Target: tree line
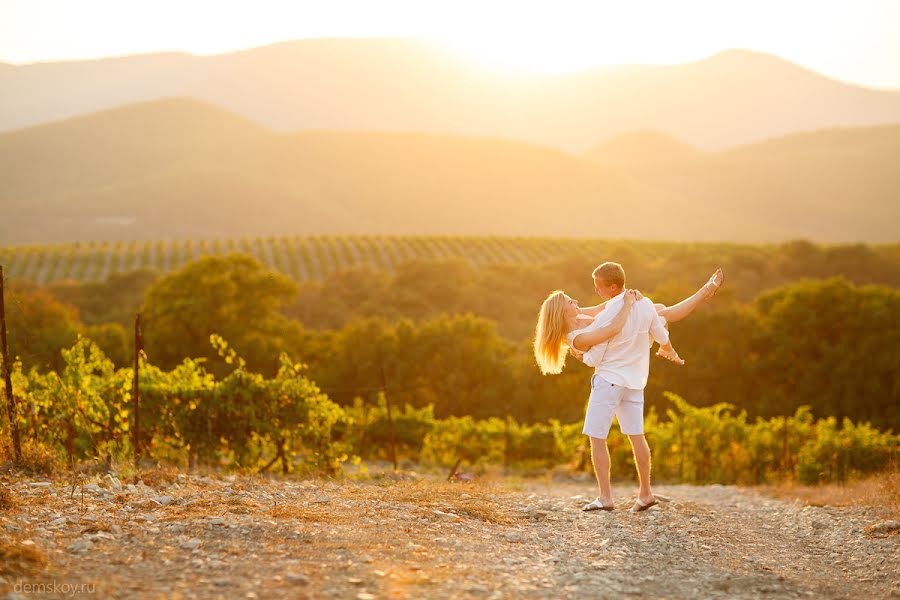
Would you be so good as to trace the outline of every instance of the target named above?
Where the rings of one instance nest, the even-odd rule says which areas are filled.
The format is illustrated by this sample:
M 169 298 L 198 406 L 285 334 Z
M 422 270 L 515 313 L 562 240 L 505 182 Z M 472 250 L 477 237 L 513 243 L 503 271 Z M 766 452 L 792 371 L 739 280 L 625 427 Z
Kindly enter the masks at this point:
M 590 370 L 571 359 L 561 376 L 542 377 L 533 363 L 529 339 L 541 298 L 559 286 L 587 305 L 596 302 L 589 275 L 596 261 L 580 255 L 545 265 L 473 268 L 463 261 L 409 262 L 392 274 L 365 268 L 339 270 L 323 282 L 300 284 L 245 255 L 207 256 L 165 276 L 144 270 L 121 274 L 97 283 L 58 282 L 47 287 L 15 280 L 8 305 L 11 347 L 26 371 L 59 372 L 63 367 L 62 351 L 81 335 L 95 341 L 115 368 L 129 365 L 132 353 L 129 329 L 135 312 L 140 310 L 145 326 L 145 349 L 150 363 L 171 370 L 188 357 L 205 360 L 204 368 L 218 378 L 235 370 L 209 344 L 210 335 L 220 335 L 241 355 L 249 370 L 271 378 L 278 373 L 282 351 L 307 366 L 310 379 L 341 406 L 350 406 L 357 397 L 370 401 L 386 385 L 398 403 L 418 407 L 433 405 L 436 417 L 511 418 L 527 424 L 555 418 L 572 423 L 583 416 Z M 838 247 L 840 251 L 798 242 L 764 269 L 792 282 L 767 288 L 756 270 L 735 267 L 748 257 L 722 255 L 728 274 L 725 289 L 688 319 L 672 326 L 673 341 L 688 364 L 684 368 L 655 360 L 647 393 L 648 404 L 663 413 L 672 406 L 667 390 L 705 408 L 725 401 L 755 417 L 787 415 L 806 405 L 816 417 L 849 418 L 896 430 L 900 420 L 900 331 L 895 318 L 900 310 L 900 295 L 894 283 L 896 263 L 867 247 Z M 624 261 L 629 281 L 655 300 L 670 303 L 700 287 L 715 263 L 713 256 L 700 256 L 687 247 L 681 256 L 667 256 L 662 265 L 631 252 L 634 268 Z M 796 278 L 813 273 L 828 278 Z

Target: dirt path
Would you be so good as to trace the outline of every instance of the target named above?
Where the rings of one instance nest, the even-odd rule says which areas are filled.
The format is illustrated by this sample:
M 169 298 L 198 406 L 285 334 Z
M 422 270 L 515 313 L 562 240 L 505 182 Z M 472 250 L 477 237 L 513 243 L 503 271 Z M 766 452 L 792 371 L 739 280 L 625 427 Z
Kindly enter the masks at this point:
M 165 598 L 476 598 L 645 597 L 668 598 L 900 598 L 900 534 L 873 509 L 810 507 L 765 497 L 731 486 L 659 486 L 657 492 L 672 499 L 640 515 L 626 512 L 631 499 L 621 496 L 616 511 L 584 513 L 578 509 L 593 491 L 590 483 L 509 482 L 498 484 L 405 480 L 355 482 L 287 481 L 178 475 L 172 483 L 130 486 L 99 477 L 82 491 L 27 480 L 3 481 L 17 506 L 0 511 L 0 536 L 7 554 L 0 553 L 0 593 L 12 598 L 44 597 L 22 584 L 55 586 L 60 597 Z M 18 558 L 15 549 L 28 547 L 46 555 L 47 566 L 28 574 L 28 556 Z M 878 523 L 885 531 L 865 531 Z M 80 591 L 61 586 L 85 585 Z

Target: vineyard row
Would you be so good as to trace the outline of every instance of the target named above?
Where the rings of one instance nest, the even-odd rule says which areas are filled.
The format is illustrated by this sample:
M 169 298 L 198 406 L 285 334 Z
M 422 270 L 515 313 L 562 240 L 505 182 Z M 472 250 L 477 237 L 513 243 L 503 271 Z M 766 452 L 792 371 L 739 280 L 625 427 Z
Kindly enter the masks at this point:
M 109 274 L 143 268 L 151 268 L 163 273 L 177 269 L 186 263 L 205 255 L 218 255 L 240 252 L 250 254 L 268 266 L 299 281 L 320 280 L 337 269 L 366 264 L 392 273 L 397 265 L 410 260 L 429 261 L 460 257 L 476 266 L 494 264 L 535 264 L 579 253 L 601 255 L 610 245 L 609 240 L 589 239 L 410 236 L 287 236 L 199 240 L 94 242 L 39 246 L 0 247 L 0 261 L 9 277 L 30 279 L 42 284 L 63 279 L 82 281 L 104 280 Z

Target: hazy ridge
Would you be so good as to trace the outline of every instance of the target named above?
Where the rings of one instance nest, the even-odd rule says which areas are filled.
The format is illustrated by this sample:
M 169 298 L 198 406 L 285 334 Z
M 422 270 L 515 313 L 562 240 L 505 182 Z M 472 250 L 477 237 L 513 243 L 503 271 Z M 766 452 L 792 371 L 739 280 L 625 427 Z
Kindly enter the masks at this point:
M 640 65 L 593 69 L 566 75 L 513 75 L 465 63 L 458 57 L 417 41 L 399 38 L 298 40 L 213 56 L 165 53 L 93 60 L 10 66 L 0 71 L 0 131 L 168 96 L 184 96 L 209 101 L 278 131 L 319 130 L 390 130 L 508 138 L 582 153 L 607 138 L 637 130 L 658 130 L 704 150 L 719 149 L 801 130 L 900 122 L 900 95 L 838 82 L 771 55 L 734 49 L 689 64 L 658 66 Z
M 162 239 L 267 234 L 339 233 L 572 236 L 686 240 L 774 241 L 802 237 L 825 242 L 896 242 L 900 203 L 895 202 L 900 183 L 900 125 L 804 133 L 715 153 L 697 151 L 657 134 L 632 139 L 630 152 L 618 152 L 616 161 L 603 160 L 602 147 L 586 156 L 509 140 L 416 133 L 370 132 L 274 132 L 220 108 L 191 99 L 174 98 L 136 104 L 0 135 L 0 238 L 6 244 L 112 239 Z

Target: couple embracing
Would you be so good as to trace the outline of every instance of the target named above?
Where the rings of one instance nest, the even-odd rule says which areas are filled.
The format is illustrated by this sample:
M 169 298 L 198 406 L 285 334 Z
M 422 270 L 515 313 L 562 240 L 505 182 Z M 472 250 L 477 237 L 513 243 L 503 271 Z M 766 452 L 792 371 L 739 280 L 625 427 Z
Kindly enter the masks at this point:
M 600 494 L 582 510 L 614 510 L 610 478 L 610 458 L 606 442 L 613 418 L 617 417 L 621 431 L 630 439 L 640 482 L 639 494 L 630 512 L 641 512 L 658 503 L 650 488 L 650 451 L 643 430 L 644 389 L 649 375 L 650 349 L 654 341 L 660 345 L 656 355 L 683 365 L 669 338 L 668 325 L 686 317 L 705 300 L 713 296 L 725 280 L 721 268 L 693 295 L 672 306 L 653 303 L 636 291 L 625 289 L 625 273 L 621 265 L 607 261 L 593 271 L 594 288 L 608 302 L 593 307 L 581 308 L 576 301 L 561 291 L 554 292 L 544 301 L 539 314 L 534 344 L 535 357 L 543 374 L 561 372 L 568 352 L 595 370 L 582 432 L 590 438 L 592 460 Z

